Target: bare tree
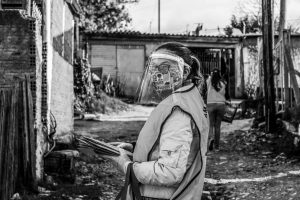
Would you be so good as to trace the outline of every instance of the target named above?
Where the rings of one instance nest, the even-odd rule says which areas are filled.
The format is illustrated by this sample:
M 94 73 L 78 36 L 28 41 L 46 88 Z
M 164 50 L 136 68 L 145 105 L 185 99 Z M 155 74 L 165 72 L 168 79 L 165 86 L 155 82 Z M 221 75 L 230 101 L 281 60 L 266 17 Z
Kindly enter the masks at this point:
M 240 0 L 238 3 L 238 4 L 235 9 L 234 15 L 237 17 L 240 17 L 251 16 L 251 18 L 258 20 L 262 21 L 261 20 L 262 13 L 261 0 L 250 0 L 244 1 L 246 0 Z
M 248 1 L 243 0 L 239 0 L 238 4 L 235 9 L 235 13 L 234 14 L 238 17 L 242 17 L 246 15 L 250 16 L 256 19 L 257 19 L 261 18 L 262 14 L 262 0 L 246 0 Z M 274 0 L 274 10 L 275 18 L 277 18 L 279 14 L 280 6 L 280 0 Z
M 232 16 L 231 23 L 232 28 L 237 28 L 246 33 L 252 32 L 261 31 L 262 23 L 262 0 L 239 0 L 239 1 L 236 7 Z M 279 17 L 280 0 L 274 0 L 274 21 L 276 29 L 278 27 Z

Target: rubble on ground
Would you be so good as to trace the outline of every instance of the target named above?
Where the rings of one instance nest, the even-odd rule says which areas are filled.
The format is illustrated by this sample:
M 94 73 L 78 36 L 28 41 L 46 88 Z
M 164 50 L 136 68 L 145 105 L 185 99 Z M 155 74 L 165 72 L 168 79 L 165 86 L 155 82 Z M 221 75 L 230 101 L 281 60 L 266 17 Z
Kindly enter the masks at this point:
M 85 114 L 108 114 L 123 111 L 129 110 L 130 108 L 129 104 L 126 103 L 117 98 L 108 96 L 105 92 L 101 91 L 100 93 L 97 93 L 97 95 L 88 97 L 82 100 L 81 100 L 77 98 L 75 101 L 74 105 L 74 109 L 75 115 L 83 117 L 82 116 Z
M 232 139 L 228 140 L 229 144 L 230 150 L 234 151 L 253 152 L 270 152 L 270 154 L 278 155 L 282 153 L 291 156 L 295 155 L 300 152 L 299 143 L 298 145 L 299 140 L 299 136 L 290 131 L 286 128 L 286 124 L 281 121 L 277 121 L 277 133 L 265 133 L 264 127 L 266 123 L 261 123 L 257 128 L 253 128 L 249 130 L 235 130 L 234 132 L 230 133 L 228 137 Z

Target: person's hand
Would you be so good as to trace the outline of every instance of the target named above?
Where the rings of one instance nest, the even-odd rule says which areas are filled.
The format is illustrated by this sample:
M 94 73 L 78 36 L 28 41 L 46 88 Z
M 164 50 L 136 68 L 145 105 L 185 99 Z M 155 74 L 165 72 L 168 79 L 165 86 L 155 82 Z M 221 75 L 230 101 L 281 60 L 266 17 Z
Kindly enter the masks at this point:
M 126 151 L 120 148 L 119 147 L 120 155 L 118 156 L 108 156 L 104 155 L 100 156 L 106 159 L 111 161 L 114 166 L 120 171 L 124 173 L 122 174 L 126 174 L 127 170 L 128 164 L 132 162 L 126 152 Z
M 225 103 L 227 105 L 231 105 L 231 100 L 226 100 Z
M 109 144 L 113 145 L 122 149 L 126 150 L 130 152 L 133 152 L 133 145 L 129 143 L 119 142 L 110 142 Z
M 57 137 L 54 139 L 57 143 L 66 144 L 73 144 L 75 140 L 75 136 L 72 134 L 68 134 L 66 135 Z

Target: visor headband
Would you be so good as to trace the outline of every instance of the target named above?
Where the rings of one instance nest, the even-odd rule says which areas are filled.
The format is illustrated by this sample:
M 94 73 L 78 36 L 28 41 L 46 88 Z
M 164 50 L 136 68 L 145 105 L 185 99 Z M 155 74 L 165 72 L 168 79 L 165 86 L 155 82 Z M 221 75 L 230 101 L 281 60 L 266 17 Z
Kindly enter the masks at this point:
M 184 62 L 184 60 L 180 57 L 176 55 L 172 54 L 158 53 L 154 53 L 152 54 L 151 54 L 150 58 L 159 58 L 173 60 L 178 62 L 180 67 L 180 71 L 181 69 L 183 73 L 183 66 L 185 66 L 191 69 L 191 66 Z

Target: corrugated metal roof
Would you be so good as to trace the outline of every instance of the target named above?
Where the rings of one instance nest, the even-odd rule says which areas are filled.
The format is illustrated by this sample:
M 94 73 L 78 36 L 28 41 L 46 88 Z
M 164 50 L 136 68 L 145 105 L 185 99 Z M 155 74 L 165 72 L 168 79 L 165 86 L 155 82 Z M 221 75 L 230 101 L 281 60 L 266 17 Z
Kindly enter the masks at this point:
M 245 37 L 262 37 L 262 33 L 248 33 L 243 36 Z M 300 37 L 300 33 L 291 33 L 291 36 Z M 280 34 L 276 33 L 275 36 L 278 36 Z
M 162 33 L 143 33 L 139 31 L 89 31 L 85 32 L 86 35 L 95 36 L 135 36 L 144 37 L 142 36 L 149 37 L 183 37 L 204 38 L 202 37 L 211 38 L 240 38 L 244 36 L 235 36 L 217 35 L 194 35 L 186 34 Z

